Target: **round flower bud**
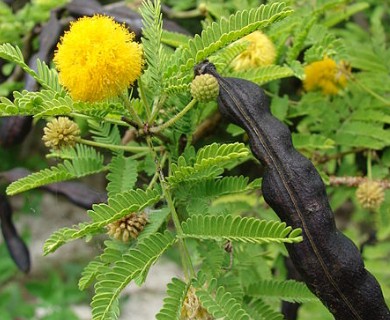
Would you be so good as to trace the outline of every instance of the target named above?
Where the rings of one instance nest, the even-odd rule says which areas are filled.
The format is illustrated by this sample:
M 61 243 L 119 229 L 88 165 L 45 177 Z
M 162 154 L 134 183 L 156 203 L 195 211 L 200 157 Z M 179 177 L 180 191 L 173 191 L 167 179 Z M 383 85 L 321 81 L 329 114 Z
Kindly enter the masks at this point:
M 216 99 L 219 93 L 219 86 L 218 82 L 216 78 L 210 74 L 203 74 L 195 77 L 191 84 L 191 94 L 193 98 L 201 102 L 208 102 Z
M 62 148 L 67 146 L 72 147 L 76 144 L 76 141 L 80 134 L 80 130 L 77 124 L 73 121 L 66 117 L 59 117 L 49 121 L 44 129 L 44 134 L 42 138 L 46 147 L 58 150 Z
M 356 191 L 356 196 L 358 201 L 363 208 L 370 209 L 374 210 L 379 208 L 381 204 L 384 200 L 384 191 L 380 183 L 371 180 L 367 180 L 359 185 Z
M 107 233 L 114 238 L 123 242 L 127 242 L 131 239 L 136 239 L 141 231 L 143 230 L 145 226 L 148 222 L 147 216 L 144 212 L 138 215 L 137 213 L 132 213 L 118 220 L 107 225 L 107 229 L 108 229 Z

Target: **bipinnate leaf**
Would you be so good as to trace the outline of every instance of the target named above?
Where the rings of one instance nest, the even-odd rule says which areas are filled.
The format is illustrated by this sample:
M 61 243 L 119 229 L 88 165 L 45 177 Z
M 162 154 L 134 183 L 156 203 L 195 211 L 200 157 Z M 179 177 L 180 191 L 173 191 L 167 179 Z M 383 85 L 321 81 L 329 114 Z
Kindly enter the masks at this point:
M 156 320 L 173 320 L 180 319 L 181 310 L 183 302 L 186 296 L 189 286 L 189 285 L 177 278 L 173 278 L 167 286 L 167 295 L 164 299 L 163 307 L 156 316 Z
M 62 228 L 53 233 L 44 245 L 44 254 L 46 255 L 54 251 L 59 247 L 68 242 L 97 232 L 110 223 L 116 221 L 133 212 L 139 211 L 157 202 L 161 196 L 160 192 L 156 190 L 145 190 L 137 189 L 117 194 L 111 198 L 108 199 L 108 204 L 102 203 L 101 204 L 93 205 L 92 210 L 88 210 L 88 214 L 92 218 L 92 222 L 88 223 L 80 223 L 76 228 Z
M 242 143 L 220 144 L 214 143 L 200 149 L 197 153 L 194 163 L 188 163 L 183 156 L 179 157 L 177 164 L 172 164 L 171 169 L 172 173 L 167 179 L 171 185 L 175 185 L 181 182 L 195 181 L 199 181 L 203 179 L 207 179 L 218 176 L 222 173 L 224 168 L 228 168 L 239 163 L 250 155 L 248 148 Z
M 118 155 L 112 159 L 109 165 L 109 173 L 107 174 L 107 178 L 109 182 L 107 186 L 108 196 L 110 197 L 118 193 L 130 190 L 133 188 L 137 179 L 137 161 L 131 158 L 122 156 L 123 155 Z
M 301 230 L 297 229 L 292 230 L 292 228 L 287 226 L 285 222 L 261 220 L 254 218 L 226 215 L 215 216 L 207 215 L 194 215 L 181 224 L 184 232 L 184 237 L 200 239 L 227 240 L 234 241 L 238 241 L 250 243 L 293 243 L 302 241 Z
M 276 300 L 280 300 L 299 303 L 319 300 L 307 287 L 305 283 L 292 280 L 283 280 L 283 281 L 271 279 L 262 279 L 252 284 L 246 289 L 246 293 L 251 296 L 259 298 Z
M 250 314 L 252 319 L 261 320 L 282 320 L 286 318 L 279 312 L 274 310 L 274 308 L 270 305 L 265 302 L 261 299 L 251 299 L 253 300 L 249 303 L 245 305 L 245 310 Z
M 13 195 L 48 184 L 82 177 L 100 172 L 104 169 L 103 160 L 103 156 L 93 148 L 85 145 L 76 145 L 76 148 L 67 151 L 71 156 L 71 160 L 66 160 L 61 164 L 54 166 L 49 169 L 44 169 L 35 173 L 33 173 L 10 184 L 7 188 L 7 195 Z
M 231 293 L 225 290 L 224 286 L 217 286 L 217 279 L 211 279 L 208 281 L 206 281 L 206 276 L 200 272 L 195 280 L 193 284 L 197 296 L 201 302 L 203 307 L 216 319 L 235 320 L 247 320 L 251 319 L 248 313 L 242 308 L 240 303 L 234 298 L 233 298 Z
M 158 233 L 152 235 L 139 244 L 136 248 L 131 248 L 127 253 L 123 254 L 122 258 L 114 263 L 112 267 L 107 267 L 103 272 L 98 275 L 95 287 L 95 295 L 91 303 L 93 320 L 106 320 L 117 319 L 119 314 L 117 306 L 119 296 L 122 290 L 135 278 L 149 269 L 164 252 L 175 243 L 176 239 L 171 233 L 165 232 L 164 234 Z
M 164 75 L 167 83 L 165 90 L 168 91 L 174 90 L 178 91 L 185 90 L 185 85 L 190 79 L 191 75 L 188 71 L 197 63 L 202 61 L 220 49 L 254 31 L 265 27 L 275 22 L 284 18 L 293 12 L 283 3 L 274 3 L 267 5 L 261 5 L 260 7 L 249 10 L 239 11 L 227 18 L 224 17 L 205 28 L 200 35 L 195 35 L 195 38 L 189 40 L 187 45 L 178 49 L 170 60 L 171 62 Z

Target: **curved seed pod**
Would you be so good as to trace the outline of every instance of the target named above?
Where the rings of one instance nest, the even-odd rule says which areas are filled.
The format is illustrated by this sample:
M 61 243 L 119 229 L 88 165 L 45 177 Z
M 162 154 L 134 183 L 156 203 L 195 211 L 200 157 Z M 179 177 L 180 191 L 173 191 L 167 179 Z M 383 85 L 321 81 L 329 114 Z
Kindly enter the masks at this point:
M 91 209 L 93 204 L 104 202 L 107 202 L 107 193 L 99 192 L 92 189 L 85 184 L 80 182 L 65 181 L 42 186 L 41 189 L 57 195 L 59 194 L 65 196 L 69 201 L 78 206 L 85 209 Z M 2 172 L 0 173 L 0 177 L 4 178 L 7 182 L 11 183 L 29 175 L 31 172 L 24 168 L 15 168 L 8 171 Z
M 211 74 L 217 78 L 220 86 L 218 101 L 220 112 L 232 122 L 245 129 L 250 139 L 250 145 L 253 153 L 265 167 L 262 189 L 265 200 L 271 206 L 281 219 L 294 228 L 303 228 L 303 242 L 296 244 L 286 245 L 293 263 L 310 289 L 316 294 L 337 320 L 357 319 L 366 320 L 390 319 L 390 312 L 386 305 L 378 282 L 365 268 L 359 251 L 352 241 L 341 233 L 336 227 L 333 215 L 327 197 L 325 187 L 320 176 L 311 162 L 294 149 L 288 128 L 270 113 L 268 101 L 262 89 L 254 83 L 242 79 L 221 77 L 211 63 L 205 61 L 195 67 L 195 74 Z
M 1 230 L 7 247 L 10 255 L 20 270 L 26 273 L 30 270 L 30 257 L 28 249 L 26 245 L 23 240 L 19 236 L 12 221 L 12 210 L 10 205 L 6 197 L 0 194 L 0 214 Z

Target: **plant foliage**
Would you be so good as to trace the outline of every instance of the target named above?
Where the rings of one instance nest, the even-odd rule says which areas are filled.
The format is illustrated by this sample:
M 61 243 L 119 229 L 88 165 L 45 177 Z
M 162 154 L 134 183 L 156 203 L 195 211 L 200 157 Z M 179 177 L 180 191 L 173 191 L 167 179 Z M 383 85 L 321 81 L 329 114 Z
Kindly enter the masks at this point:
M 38 23 L 42 25 L 58 1 L 32 1 L 20 10 L 13 10 L 0 1 L 0 80 L 6 79 L 0 86 L 0 115 L 6 121 L 14 116 L 32 116 L 37 127 L 57 116 L 69 117 L 80 127 L 81 135 L 74 147 L 48 151 L 47 158 L 57 161 L 40 164 L 39 170 L 8 185 L 5 192 L 11 196 L 54 183 L 99 175 L 104 178 L 108 201 L 94 204 L 86 213 L 91 220 L 55 230 L 43 245 L 46 256 L 72 240 L 96 238 L 103 246 L 102 252 L 85 266 L 79 281 L 79 289 L 95 288 L 91 304 L 93 319 L 115 320 L 119 318 L 122 290 L 133 281 L 140 286 L 146 280 L 150 267 L 163 256 L 180 256 L 184 276 L 172 279 L 168 285 L 162 308 L 156 315 L 157 319 L 182 320 L 185 308 L 190 308 L 194 318 L 197 313 L 217 319 L 253 319 L 276 320 L 284 319 L 280 306 L 281 301 L 303 304 L 300 320 L 312 319 L 313 314 L 327 315 L 305 284 L 287 278 L 285 245 L 291 246 L 303 240 L 302 231 L 280 222 L 261 195 L 263 167 L 252 158 L 246 132 L 220 118 L 217 100 L 205 103 L 192 100 L 190 90 L 194 66 L 206 59 L 212 61 L 222 76 L 246 79 L 262 86 L 271 100 L 271 112 L 289 127 L 295 147 L 313 162 L 327 183 L 332 207 L 342 212 L 353 205 L 353 213 L 341 215 L 347 231 L 357 243 L 375 234 L 375 242 L 361 248 L 367 267 L 377 276 L 383 287 L 385 297 L 389 302 L 390 282 L 385 266 L 389 253 L 390 220 L 388 216 L 389 194 L 385 191 L 382 205 L 374 210 L 362 208 L 354 194 L 357 183 L 334 182 L 340 178 L 374 179 L 388 189 L 390 161 L 390 99 L 390 53 L 387 5 L 374 0 L 354 3 L 345 0 L 317 1 L 309 6 L 303 1 L 269 2 L 259 5 L 257 1 L 212 0 L 201 4 L 195 0 L 175 1 L 143 1 L 139 11 L 142 17 L 142 46 L 144 54 L 144 71 L 136 84 L 121 96 L 96 102 L 76 101 L 61 84 L 59 74 L 48 58 L 28 58 L 30 48 L 36 48 L 35 31 L 25 36 Z M 267 65 L 256 64 L 247 69 L 235 70 L 231 61 L 253 54 L 249 41 L 237 41 L 255 31 L 265 33 L 275 46 L 275 62 Z M 335 95 L 321 92 L 322 69 L 317 70 L 318 87 L 310 91 L 305 84 L 308 80 L 307 67 L 326 58 L 333 60 L 336 66 L 333 81 L 345 78 L 345 84 L 339 86 Z M 23 90 L 19 76 L 23 71 L 41 86 L 37 91 Z M 59 22 L 68 21 L 71 10 L 55 10 Z M 176 21 L 187 17 L 176 31 L 167 30 L 172 26 L 168 16 Z M 0 144 L 16 131 L 4 132 L 0 126 Z M 134 233 L 127 238 L 122 235 L 130 230 Z M 269 52 L 255 53 L 258 59 Z M 106 234 L 114 225 L 115 233 Z M 192 30 L 178 33 L 184 27 Z M 30 36 L 34 41 L 25 45 Z

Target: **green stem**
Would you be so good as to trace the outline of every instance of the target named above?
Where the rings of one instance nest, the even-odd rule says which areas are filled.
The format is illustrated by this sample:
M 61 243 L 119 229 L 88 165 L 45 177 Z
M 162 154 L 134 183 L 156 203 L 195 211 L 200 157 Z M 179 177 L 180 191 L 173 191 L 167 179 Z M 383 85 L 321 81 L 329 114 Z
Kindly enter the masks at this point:
M 156 172 L 153 177 L 148 186 L 147 189 L 152 189 L 152 188 L 158 179 L 160 174 L 159 170 L 156 170 Z M 160 162 L 160 166 L 163 167 L 167 158 L 167 153 L 164 153 L 162 158 Z
M 187 112 L 193 108 L 197 101 L 196 99 L 192 99 L 185 108 L 181 110 L 178 114 L 166 122 L 159 126 L 153 127 L 152 127 L 148 130 L 152 133 L 158 133 L 171 126 L 172 125 L 184 116 Z
M 371 181 L 372 177 L 372 154 L 371 150 L 368 150 L 367 159 L 367 176 Z
M 104 118 L 103 120 L 107 122 L 112 123 L 117 125 L 129 127 L 128 123 L 125 122 L 125 121 L 109 118 Z M 73 112 L 70 114 L 72 117 L 76 117 L 81 119 L 90 120 L 96 120 L 96 118 L 84 114 L 76 113 L 78 112 Z
M 103 148 L 111 150 L 121 150 L 130 152 L 137 153 L 148 151 L 149 151 L 149 147 L 143 146 L 135 146 L 115 145 L 102 143 L 85 139 L 79 138 L 76 142 L 91 146 Z M 164 147 L 155 147 L 160 150 Z
M 363 84 L 355 77 L 351 76 L 351 78 L 358 86 L 369 94 L 383 103 L 388 106 L 390 106 L 390 101 L 389 101 L 385 99 L 381 96 L 372 90 L 368 87 Z
M 182 261 L 185 275 L 187 279 L 195 278 L 195 272 L 190 256 L 188 249 L 185 242 L 183 238 L 184 233 L 181 227 L 180 221 L 172 199 L 171 194 L 169 190 L 166 185 L 166 182 L 163 180 L 161 180 L 161 174 L 160 179 L 163 192 L 167 202 L 176 231 L 178 235 L 178 239 L 180 248 Z
M 168 96 L 166 94 L 162 94 L 160 98 L 153 106 L 152 112 L 150 118 L 148 119 L 148 123 L 151 124 L 154 122 L 157 116 L 160 109 L 164 104 Z
M 190 279 L 195 277 L 195 273 L 187 246 L 186 245 L 183 237 L 184 233 L 182 228 L 180 222 L 169 187 L 166 182 L 163 174 L 161 166 L 162 162 L 158 163 L 157 159 L 157 155 L 154 147 L 151 140 L 150 136 L 147 136 L 147 142 L 155 160 L 159 179 L 160 179 L 163 194 L 167 202 L 168 207 L 170 211 L 173 222 L 177 233 L 182 262 L 185 276 Z
M 122 101 L 123 101 L 125 106 L 130 113 L 132 118 L 134 119 L 132 119 L 136 124 L 137 122 L 138 127 L 141 128 L 143 127 L 143 123 L 141 119 L 136 112 L 133 107 L 130 103 L 129 99 L 128 98 L 124 93 L 121 97 Z
M 151 113 L 149 104 L 146 97 L 144 88 L 142 78 L 141 76 L 138 80 L 138 84 L 141 101 L 142 101 L 145 107 L 146 114 L 148 119 L 151 117 Z

